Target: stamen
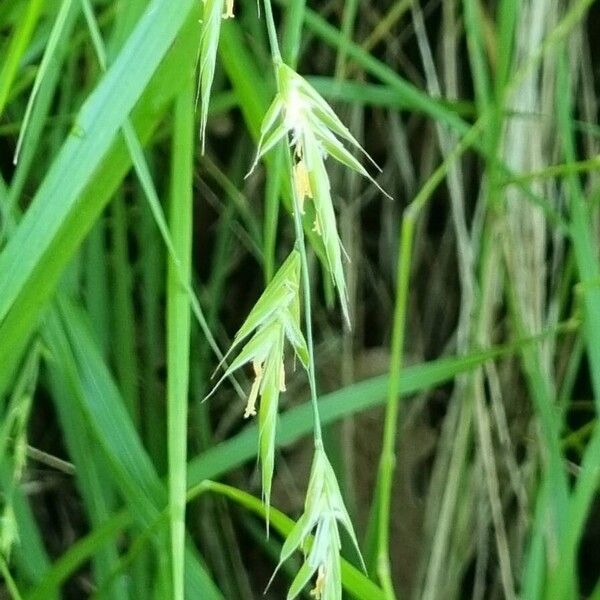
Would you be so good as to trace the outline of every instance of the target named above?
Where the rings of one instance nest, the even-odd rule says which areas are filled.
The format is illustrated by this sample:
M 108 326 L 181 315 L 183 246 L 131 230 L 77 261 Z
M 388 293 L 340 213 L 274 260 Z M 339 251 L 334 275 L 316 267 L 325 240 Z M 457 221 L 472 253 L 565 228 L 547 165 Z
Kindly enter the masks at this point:
M 253 361 L 253 366 L 255 374 L 255 378 L 250 392 L 244 414 L 245 419 L 251 416 L 256 416 L 257 413 L 256 408 L 256 403 L 263 376 L 263 371 L 262 364 L 258 361 Z
M 225 0 L 225 11 L 222 17 L 224 19 L 234 18 L 235 16 L 233 10 L 234 4 L 234 0 Z
M 325 586 L 325 570 L 323 566 L 324 565 L 320 565 L 318 571 L 318 575 L 315 583 L 315 587 L 310 591 L 310 595 L 314 597 L 316 600 L 320 600 L 323 594 Z
M 313 226 L 313 230 L 316 234 L 320 236 L 322 235 L 322 231 L 320 226 L 318 216 L 315 219 Z
M 280 370 L 280 383 L 279 388 L 281 392 L 285 392 L 286 390 L 285 376 L 285 372 L 283 360 L 281 361 Z
M 304 214 L 304 199 L 307 198 L 313 199 L 313 194 L 310 182 L 309 174 L 306 168 L 304 160 L 301 160 L 295 164 L 293 173 L 296 190 L 298 197 L 300 210 L 301 214 Z

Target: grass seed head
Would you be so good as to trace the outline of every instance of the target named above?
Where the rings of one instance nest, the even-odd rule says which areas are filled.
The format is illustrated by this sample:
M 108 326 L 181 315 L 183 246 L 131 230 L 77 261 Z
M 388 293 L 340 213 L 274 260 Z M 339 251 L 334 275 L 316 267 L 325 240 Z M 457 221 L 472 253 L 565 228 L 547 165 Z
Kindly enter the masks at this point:
M 200 135 L 203 153 L 205 146 L 206 128 L 208 117 L 208 112 L 211 92 L 215 71 L 218 46 L 221 28 L 221 21 L 225 19 L 234 18 L 234 0 L 203 0 L 202 30 L 201 35 L 199 58 L 199 79 L 200 121 Z
M 255 376 L 244 412 L 244 418 L 259 415 L 259 452 L 262 474 L 263 496 L 267 510 L 267 522 L 274 463 L 275 435 L 279 396 L 285 389 L 284 350 L 286 340 L 304 367 L 308 368 L 308 349 L 300 327 L 299 291 L 301 266 L 299 254 L 295 249 L 282 265 L 253 308 L 235 337 L 228 355 L 236 349 L 240 350 L 216 385 L 211 394 L 225 378 L 248 363 L 252 364 Z
M 288 536 L 282 548 L 280 559 L 277 569 L 298 549 L 303 549 L 305 556 L 305 560 L 292 583 L 287 596 L 287 600 L 292 600 L 298 596 L 313 577 L 317 575 L 311 595 L 319 600 L 341 600 L 342 595 L 341 582 L 341 562 L 340 553 L 341 543 L 338 526 L 339 523 L 345 528 L 360 555 L 358 544 L 350 518 L 344 504 L 334 471 L 321 445 L 316 447 L 305 503 L 305 510 Z
M 338 233 L 335 214 L 331 196 L 329 179 L 324 163 L 329 155 L 345 166 L 357 172 L 379 186 L 356 157 L 345 147 L 344 142 L 371 159 L 329 105 L 307 81 L 285 64 L 280 64 L 277 74 L 278 92 L 266 114 L 261 127 L 261 135 L 255 160 L 250 171 L 254 169 L 261 157 L 282 140 L 287 138 L 293 148 L 294 157 L 293 176 L 293 187 L 297 196 L 300 213 L 304 212 L 305 199 L 313 200 L 315 208 L 315 220 L 312 228 L 323 240 L 327 262 L 326 266 L 338 291 L 340 302 L 345 319 L 350 326 L 346 285 L 341 257 L 344 253 Z

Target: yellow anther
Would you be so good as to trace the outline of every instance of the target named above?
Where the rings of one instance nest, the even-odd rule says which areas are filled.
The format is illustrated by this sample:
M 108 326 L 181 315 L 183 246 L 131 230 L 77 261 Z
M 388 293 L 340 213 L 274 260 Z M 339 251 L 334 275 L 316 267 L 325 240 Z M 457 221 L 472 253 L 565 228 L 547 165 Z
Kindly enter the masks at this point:
M 299 201 L 300 211 L 304 215 L 304 199 L 308 198 L 312 199 L 313 197 L 309 174 L 305 164 L 304 160 L 301 160 L 295 164 L 293 173 L 294 175 L 294 183 Z
M 316 600 L 320 600 L 324 592 L 325 584 L 325 568 L 321 565 L 318 570 L 318 575 L 315 583 L 315 587 L 311 590 L 310 595 L 314 597 Z
M 255 377 L 248 399 L 244 414 L 244 418 L 248 418 L 257 414 L 256 408 L 256 404 L 263 376 L 263 371 L 262 364 L 258 361 L 254 360 L 253 363 Z
M 280 370 L 280 384 L 279 388 L 281 392 L 285 392 L 286 391 L 285 372 L 283 360 L 281 361 Z
M 322 235 L 322 231 L 320 226 L 318 217 L 316 217 L 314 222 L 312 231 L 313 230 L 317 235 L 321 236 Z
M 223 19 L 225 19 L 234 18 L 234 14 L 233 10 L 234 4 L 234 0 L 225 0 L 225 11 L 223 15 Z

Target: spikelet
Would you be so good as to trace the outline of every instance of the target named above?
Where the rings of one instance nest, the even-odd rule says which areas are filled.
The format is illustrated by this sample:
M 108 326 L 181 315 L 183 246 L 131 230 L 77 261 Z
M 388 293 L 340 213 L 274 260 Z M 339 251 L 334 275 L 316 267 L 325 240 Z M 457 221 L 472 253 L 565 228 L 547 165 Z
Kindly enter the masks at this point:
M 201 35 L 199 59 L 200 66 L 199 73 L 200 125 L 200 134 L 202 150 L 204 154 L 207 119 L 212 85 L 214 78 L 218 46 L 222 19 L 234 18 L 234 0 L 203 0 L 202 30 Z
M 323 240 L 327 262 L 326 266 L 338 291 L 341 307 L 349 324 L 348 304 L 345 280 L 341 258 L 344 253 L 338 233 L 329 180 L 324 161 L 329 155 L 342 164 L 367 178 L 385 193 L 362 165 L 345 146 L 344 142 L 357 149 L 373 162 L 328 104 L 308 82 L 285 64 L 278 66 L 277 76 L 278 92 L 264 118 L 256 156 L 250 172 L 254 169 L 261 158 L 284 138 L 289 138 L 294 154 L 293 184 L 301 211 L 307 198 L 313 201 L 316 215 L 313 229 Z
M 249 363 L 253 365 L 255 377 L 244 414 L 246 418 L 258 414 L 259 426 L 259 453 L 262 477 L 262 493 L 268 516 L 274 466 L 276 425 L 280 392 L 285 391 L 284 348 L 286 341 L 291 345 L 296 356 L 304 367 L 308 368 L 309 353 L 306 343 L 300 328 L 300 307 L 299 292 L 301 263 L 299 254 L 295 249 L 282 265 L 253 308 L 237 334 L 227 355 L 242 347 L 213 390 L 211 395 L 221 382 L 239 368 Z
M 340 555 L 341 543 L 338 524 L 342 525 L 348 533 L 359 555 L 360 551 L 354 530 L 343 500 L 335 474 L 322 447 L 318 446 L 315 452 L 307 493 L 304 512 L 288 536 L 282 548 L 279 562 L 275 573 L 288 558 L 298 549 L 303 549 L 306 559 L 292 582 L 286 600 L 294 600 L 316 574 L 316 579 L 311 595 L 318 600 L 342 600 L 341 577 L 341 560 Z M 309 538 L 314 533 L 314 540 Z

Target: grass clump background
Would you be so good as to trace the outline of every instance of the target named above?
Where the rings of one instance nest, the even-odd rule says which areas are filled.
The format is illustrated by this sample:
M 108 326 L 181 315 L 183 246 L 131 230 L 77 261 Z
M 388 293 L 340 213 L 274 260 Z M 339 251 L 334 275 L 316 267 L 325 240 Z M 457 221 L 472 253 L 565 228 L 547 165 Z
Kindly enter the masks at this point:
M 0 13 L 0 597 L 33 600 L 71 598 L 248 600 L 266 598 L 444 599 L 600 600 L 600 332 L 598 60 L 599 7 L 591 0 L 453 0 L 413 1 L 178 0 L 4 0 Z

